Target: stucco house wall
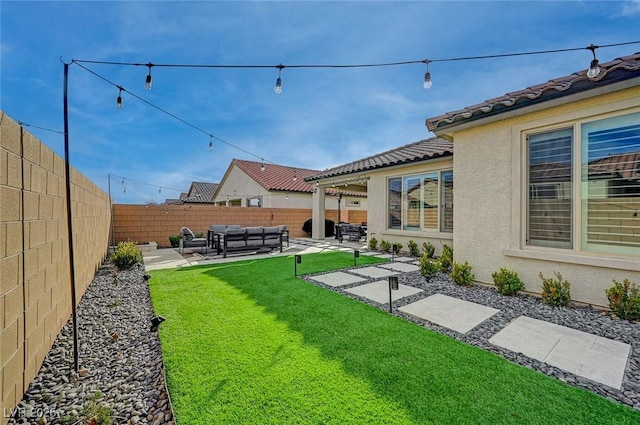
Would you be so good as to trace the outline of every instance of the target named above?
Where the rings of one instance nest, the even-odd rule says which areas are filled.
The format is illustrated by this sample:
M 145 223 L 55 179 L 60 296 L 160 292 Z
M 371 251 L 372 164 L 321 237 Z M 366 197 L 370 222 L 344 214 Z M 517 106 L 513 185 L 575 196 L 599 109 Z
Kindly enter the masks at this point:
M 227 176 L 221 183 L 214 201 L 218 205 L 226 205 L 228 195 L 229 201 L 236 205 L 246 207 L 250 199 L 258 197 L 261 199 L 261 207 L 268 208 L 291 208 L 312 209 L 312 193 L 288 191 L 268 191 L 255 180 L 243 171 L 237 167 L 232 167 L 229 171 Z M 341 210 L 367 210 L 367 199 L 363 197 L 356 197 L 344 195 L 341 202 Z M 325 199 L 325 208 L 328 210 L 337 209 L 337 196 L 327 195 Z M 349 206 L 349 201 L 356 201 L 360 204 L 357 206 Z
M 569 102 L 527 113 L 511 114 L 491 123 L 477 123 L 467 129 L 446 134 L 454 139 L 455 154 L 453 162 L 455 179 L 454 200 L 454 256 L 456 261 L 468 261 L 474 268 L 476 281 L 492 283 L 491 274 L 502 266 L 519 272 L 529 291 L 539 293 L 541 289 L 540 271 L 548 278 L 556 271 L 571 283 L 571 293 L 574 300 L 603 306 L 609 304 L 603 290 L 612 286 L 612 279 L 621 280 L 625 278 L 640 283 L 640 259 L 634 256 L 610 255 L 567 249 L 557 249 L 527 246 L 524 239 L 526 223 L 525 211 L 527 194 L 525 157 L 526 153 L 525 133 L 541 129 L 572 125 L 583 120 L 593 120 L 640 111 L 640 87 L 636 86 L 587 98 L 578 96 Z

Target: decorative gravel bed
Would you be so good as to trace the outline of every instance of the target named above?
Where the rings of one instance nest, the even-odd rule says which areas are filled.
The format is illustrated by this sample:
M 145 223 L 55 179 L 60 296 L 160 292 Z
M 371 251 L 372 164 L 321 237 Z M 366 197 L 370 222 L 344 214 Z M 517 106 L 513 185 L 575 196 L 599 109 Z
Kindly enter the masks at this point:
M 116 280 L 112 274 L 116 270 L 111 264 L 104 264 L 97 273 L 78 305 L 79 373 L 74 371 L 72 325 L 71 318 L 58 335 L 39 372 L 29 386 L 27 392 L 9 420 L 8 424 L 65 424 L 106 423 L 102 419 L 109 415 L 113 424 L 174 424 L 173 413 L 165 385 L 161 346 L 156 332 L 150 330 L 153 313 L 147 283 L 144 278 L 144 266 L 139 264 L 126 271 L 118 271 Z
M 606 312 L 585 306 L 553 307 L 546 304 L 539 297 L 523 294 L 512 297 L 503 296 L 493 288 L 482 286 L 463 287 L 454 283 L 448 275 L 440 273 L 429 282 L 418 271 L 399 274 L 399 284 L 420 288 L 424 291 L 393 302 L 393 314 L 404 319 L 453 338 L 498 354 L 512 362 L 537 370 L 571 385 L 587 389 L 611 400 L 631 406 L 640 411 L 640 323 L 617 319 Z M 505 349 L 489 343 L 489 339 L 501 330 L 512 321 L 522 315 L 553 323 L 630 344 L 631 350 L 621 390 L 589 380 L 545 363 Z M 462 334 L 396 309 L 435 294 L 442 294 L 494 308 L 501 311 L 467 333 Z M 381 279 L 373 279 L 337 287 L 333 287 L 311 279 L 313 275 L 303 277 L 309 282 L 387 311 L 390 304 L 380 304 L 368 299 L 345 291 L 346 289 L 372 282 Z

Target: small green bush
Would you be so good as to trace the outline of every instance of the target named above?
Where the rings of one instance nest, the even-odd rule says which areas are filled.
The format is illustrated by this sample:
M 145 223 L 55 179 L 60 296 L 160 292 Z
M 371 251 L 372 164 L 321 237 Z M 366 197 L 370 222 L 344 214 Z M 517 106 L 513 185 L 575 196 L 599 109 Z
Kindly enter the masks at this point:
M 435 247 L 432 243 L 427 241 L 428 242 L 423 242 L 422 247 L 423 252 L 426 253 L 428 258 L 433 258 L 435 251 Z
M 204 233 L 202 232 L 195 232 L 194 235 L 195 238 L 202 238 L 204 237 Z
M 453 268 L 451 273 L 451 277 L 456 284 L 463 286 L 471 286 L 473 281 L 475 277 L 471 271 L 473 267 L 466 262 L 464 264 L 455 262 L 453 265 Z
M 373 236 L 369 239 L 368 244 L 368 249 L 374 251 L 377 249 L 377 245 L 378 243 L 377 239 Z
M 443 272 L 447 272 L 451 271 L 451 268 L 453 264 L 453 248 L 447 244 L 443 244 L 442 253 L 440 257 L 441 269 Z
M 402 248 L 403 248 L 403 244 L 399 242 L 395 242 L 397 243 L 393 243 L 392 245 L 396 245 L 397 251 L 396 251 L 397 253 L 401 252 Z
M 428 257 L 427 253 L 423 253 L 423 254 L 419 261 L 420 265 L 420 272 L 426 279 L 428 281 L 436 275 L 440 271 L 441 267 L 439 260 L 435 260 L 429 257 Z
M 542 299 L 548 304 L 554 306 L 566 306 L 571 302 L 570 289 L 570 283 L 567 281 L 563 281 L 562 276 L 559 272 L 554 272 L 556 278 L 545 278 L 540 271 L 539 276 L 542 280 Z
M 626 279 L 621 283 L 613 279 L 614 286 L 604 291 L 609 301 L 609 307 L 618 318 L 629 320 L 636 320 L 640 319 L 640 297 L 639 288 L 636 287 L 634 283 Z
M 513 296 L 520 290 L 524 289 L 524 284 L 520 278 L 517 272 L 511 271 L 505 268 L 500 268 L 500 270 L 492 274 L 493 281 L 499 293 L 503 295 L 509 296 Z
M 420 255 L 420 253 L 418 245 L 415 241 L 411 240 L 409 240 L 408 243 L 409 252 L 411 256 L 415 257 L 419 257 Z
M 120 242 L 117 246 L 115 251 L 110 258 L 110 260 L 119 270 L 123 270 L 131 268 L 134 265 L 143 261 L 142 255 L 135 242 Z
M 382 252 L 389 253 L 391 250 L 392 246 L 391 242 L 390 242 L 383 239 L 380 242 L 380 248 Z
M 179 242 L 181 238 L 181 236 L 179 235 L 171 235 L 172 236 L 169 236 L 170 245 L 174 248 L 179 246 Z

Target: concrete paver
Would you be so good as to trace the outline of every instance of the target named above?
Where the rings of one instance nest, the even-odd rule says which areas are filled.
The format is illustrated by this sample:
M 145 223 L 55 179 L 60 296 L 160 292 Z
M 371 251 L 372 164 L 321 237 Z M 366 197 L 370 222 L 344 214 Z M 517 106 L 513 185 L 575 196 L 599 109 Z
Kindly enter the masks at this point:
M 378 264 L 377 267 L 384 268 L 396 271 L 403 272 L 411 272 L 419 270 L 419 266 L 412 264 L 404 262 L 392 262 L 394 263 Z M 401 260 L 396 259 L 399 261 Z
M 461 333 L 466 333 L 484 321 L 498 312 L 499 310 L 474 303 L 440 294 L 435 294 L 426 298 L 399 308 L 400 311 L 416 316 Z
M 524 316 L 520 316 L 490 339 L 490 343 L 544 362 L 575 374 L 615 388 L 620 390 L 631 346 L 627 344 L 555 324 Z
M 393 271 L 374 266 L 369 266 L 371 267 L 366 267 L 348 270 L 352 273 L 371 278 L 382 278 L 390 276 L 398 275 L 400 273 Z
M 389 303 L 389 282 L 385 280 L 383 281 L 377 281 L 370 283 L 346 289 L 345 291 L 361 296 L 382 304 Z M 405 285 L 399 284 L 398 290 L 392 290 L 391 293 L 394 301 L 423 291 L 421 289 Z
M 311 277 L 311 279 L 328 285 L 334 287 L 365 281 L 368 279 L 356 276 L 352 274 L 343 272 L 332 272 L 334 273 L 329 273 Z

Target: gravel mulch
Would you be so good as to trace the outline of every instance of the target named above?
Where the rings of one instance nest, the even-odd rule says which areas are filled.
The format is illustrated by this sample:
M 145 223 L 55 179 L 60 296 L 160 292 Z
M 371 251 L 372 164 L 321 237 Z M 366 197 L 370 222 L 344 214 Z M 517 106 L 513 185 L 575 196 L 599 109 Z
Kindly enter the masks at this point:
M 8 424 L 86 424 L 96 417 L 96 423 L 101 424 L 100 415 L 109 415 L 113 424 L 138 424 L 171 425 L 175 424 L 171 404 L 166 390 L 161 348 L 157 333 L 151 330 L 151 320 L 154 316 L 143 266 L 139 264 L 126 271 L 120 271 L 114 279 L 115 268 L 108 263 L 100 268 L 78 305 L 79 373 L 74 371 L 72 324 L 71 318 L 60 332 L 44 361 L 38 374 L 30 384 L 22 400 L 14 411 Z

